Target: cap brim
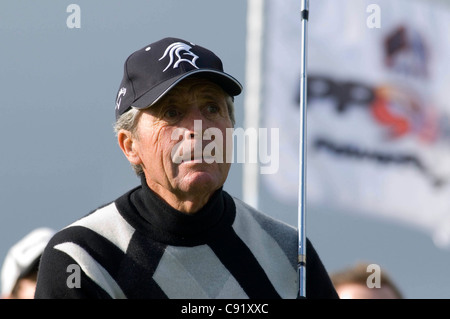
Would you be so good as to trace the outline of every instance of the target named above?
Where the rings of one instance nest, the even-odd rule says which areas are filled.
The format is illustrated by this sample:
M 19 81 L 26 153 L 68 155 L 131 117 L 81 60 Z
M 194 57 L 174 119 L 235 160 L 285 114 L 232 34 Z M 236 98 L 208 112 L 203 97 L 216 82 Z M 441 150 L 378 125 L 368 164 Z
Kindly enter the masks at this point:
M 208 79 L 217 84 L 226 92 L 232 96 L 239 95 L 242 91 L 242 85 L 232 76 L 226 73 L 210 69 L 198 69 L 183 74 L 165 81 L 154 87 L 144 94 L 133 103 L 132 107 L 139 109 L 145 109 L 155 104 L 159 100 L 181 81 L 187 78 L 201 73 L 201 77 Z

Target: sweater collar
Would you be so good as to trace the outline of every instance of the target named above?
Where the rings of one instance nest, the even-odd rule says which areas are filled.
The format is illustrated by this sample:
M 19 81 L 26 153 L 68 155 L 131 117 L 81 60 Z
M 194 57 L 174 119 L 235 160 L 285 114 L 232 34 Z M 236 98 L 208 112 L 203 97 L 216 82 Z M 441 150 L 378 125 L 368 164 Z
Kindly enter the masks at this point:
M 186 214 L 175 209 L 162 200 L 157 194 L 148 187 L 145 176 L 141 175 L 141 187 L 135 192 L 131 199 L 139 214 L 152 228 L 152 233 L 158 236 L 158 240 L 162 240 L 167 242 L 191 240 L 197 241 L 205 238 L 216 232 L 226 224 L 231 225 L 234 218 L 235 213 L 234 209 L 227 211 L 227 206 L 231 206 L 227 195 L 221 188 L 216 191 L 205 205 L 198 212 L 191 214 Z

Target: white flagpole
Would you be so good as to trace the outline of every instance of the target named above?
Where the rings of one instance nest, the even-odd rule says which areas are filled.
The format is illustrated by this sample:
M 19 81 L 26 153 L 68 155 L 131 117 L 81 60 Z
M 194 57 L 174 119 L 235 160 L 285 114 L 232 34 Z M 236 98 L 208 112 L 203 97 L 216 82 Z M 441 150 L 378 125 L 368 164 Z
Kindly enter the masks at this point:
M 246 91 L 244 105 L 244 125 L 245 129 L 250 128 L 254 128 L 258 132 L 260 118 L 261 70 L 262 56 L 264 0 L 247 0 L 247 30 L 246 53 L 246 76 L 245 81 Z M 259 200 L 259 180 L 258 163 L 249 163 L 246 161 L 243 167 L 243 200 L 254 208 L 258 208 Z M 245 154 L 250 150 L 255 151 L 256 147 L 246 147 Z
M 298 278 L 298 298 L 306 298 L 306 128 L 307 94 L 307 23 L 309 16 L 309 0 L 302 0 L 301 7 L 301 22 L 302 26 L 301 37 L 301 63 L 300 94 L 300 134 L 299 139 L 300 143 L 299 174 L 299 185 L 298 208 Z

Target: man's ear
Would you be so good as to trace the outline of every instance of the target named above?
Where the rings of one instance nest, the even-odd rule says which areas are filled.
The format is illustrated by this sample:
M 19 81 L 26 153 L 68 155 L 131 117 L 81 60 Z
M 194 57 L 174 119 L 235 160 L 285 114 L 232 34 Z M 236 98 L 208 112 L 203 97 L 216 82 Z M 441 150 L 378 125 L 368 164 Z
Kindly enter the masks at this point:
M 118 140 L 118 143 L 124 154 L 127 158 L 130 163 L 135 165 L 139 165 L 142 163 L 141 159 L 139 155 L 139 150 L 137 138 L 133 136 L 133 135 L 130 131 L 124 130 L 123 129 L 118 132 L 117 136 Z

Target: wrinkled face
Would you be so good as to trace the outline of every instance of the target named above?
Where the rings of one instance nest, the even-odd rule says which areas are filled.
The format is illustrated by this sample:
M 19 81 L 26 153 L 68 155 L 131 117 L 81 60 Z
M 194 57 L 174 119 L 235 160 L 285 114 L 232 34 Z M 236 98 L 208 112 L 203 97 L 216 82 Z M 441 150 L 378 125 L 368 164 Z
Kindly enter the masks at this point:
M 233 128 L 228 112 L 225 93 L 220 87 L 209 81 L 202 79 L 185 79 L 153 106 L 143 111 L 139 118 L 137 127 L 135 145 L 138 163 L 142 165 L 149 186 L 161 196 L 163 192 L 168 191 L 180 198 L 211 194 L 223 185 L 227 177 L 231 165 L 226 159 L 226 128 Z

